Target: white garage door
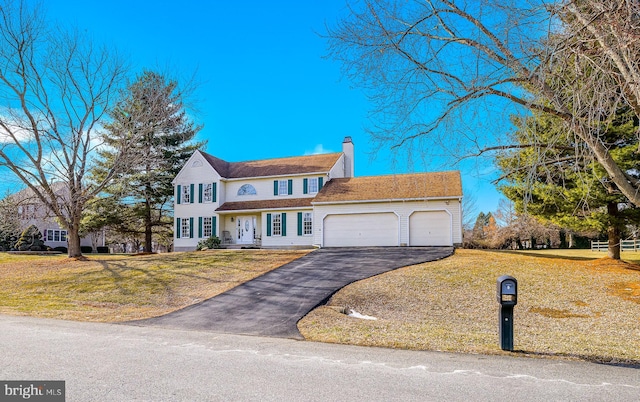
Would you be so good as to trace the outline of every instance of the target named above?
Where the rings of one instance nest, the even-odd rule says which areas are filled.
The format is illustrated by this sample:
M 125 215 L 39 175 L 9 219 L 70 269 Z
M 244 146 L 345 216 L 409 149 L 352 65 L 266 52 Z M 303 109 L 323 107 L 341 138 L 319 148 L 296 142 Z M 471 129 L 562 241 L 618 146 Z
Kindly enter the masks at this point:
M 378 246 L 398 246 L 398 217 L 393 213 L 372 213 L 368 214 L 329 215 L 325 218 L 323 223 L 324 237 L 324 247 Z
M 416 212 L 411 215 L 409 221 L 410 237 L 409 246 L 452 246 L 451 227 L 451 217 L 446 211 L 427 211 L 425 212 Z

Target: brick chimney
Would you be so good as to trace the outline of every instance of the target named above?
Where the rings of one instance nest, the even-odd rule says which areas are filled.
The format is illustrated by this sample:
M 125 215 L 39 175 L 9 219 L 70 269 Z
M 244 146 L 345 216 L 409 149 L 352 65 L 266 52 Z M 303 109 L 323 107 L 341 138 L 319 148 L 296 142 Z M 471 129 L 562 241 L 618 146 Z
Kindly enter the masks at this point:
M 344 173 L 345 177 L 354 177 L 355 172 L 354 163 L 354 145 L 350 136 L 346 136 L 343 141 L 342 146 L 342 151 L 344 155 Z

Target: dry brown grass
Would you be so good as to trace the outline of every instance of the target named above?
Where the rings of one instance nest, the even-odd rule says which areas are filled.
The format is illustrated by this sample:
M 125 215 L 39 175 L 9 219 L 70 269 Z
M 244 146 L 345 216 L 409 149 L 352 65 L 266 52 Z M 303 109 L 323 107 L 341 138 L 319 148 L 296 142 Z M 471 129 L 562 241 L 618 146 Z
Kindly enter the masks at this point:
M 151 317 L 167 313 L 214 296 L 306 254 L 308 251 L 230 250 L 213 250 L 204 252 L 157 254 L 140 256 L 114 255 L 94 255 L 82 260 L 70 259 L 65 256 L 31 256 L 0 254 L 0 313 L 6 314 L 25 315 L 87 321 L 124 321 Z
M 316 309 L 299 322 L 299 329 L 308 340 L 411 349 L 500 354 L 498 334 L 498 304 L 496 300 L 496 279 L 502 274 L 512 275 L 518 279 L 518 304 L 515 308 L 514 347 L 521 354 L 557 356 L 613 363 L 640 364 L 640 272 L 637 265 L 604 258 L 590 261 L 577 259 L 555 258 L 551 255 L 537 256 L 491 251 L 457 250 L 454 256 L 440 261 L 408 267 L 352 284 L 335 294 L 326 306 Z M 376 321 L 361 320 L 341 314 L 338 310 L 347 306 L 362 314 L 378 317 Z

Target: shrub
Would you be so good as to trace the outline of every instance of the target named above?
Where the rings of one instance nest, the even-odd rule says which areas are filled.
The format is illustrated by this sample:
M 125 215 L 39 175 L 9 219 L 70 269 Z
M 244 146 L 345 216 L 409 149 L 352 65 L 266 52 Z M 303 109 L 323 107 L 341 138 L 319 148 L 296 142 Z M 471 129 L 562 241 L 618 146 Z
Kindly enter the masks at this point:
M 97 248 L 97 252 L 100 253 L 109 253 L 109 248 L 105 246 L 98 246 Z
M 65 254 L 69 252 L 68 251 L 67 247 L 62 246 L 58 246 L 53 249 L 55 251 L 57 251 Z
M 81 246 L 81 253 L 85 254 L 88 253 L 93 253 L 93 247 L 91 246 Z
M 35 225 L 31 225 L 23 231 L 15 245 L 15 248 L 19 251 L 41 251 L 45 250 L 44 242 L 42 239 L 42 234 Z
M 218 249 L 220 248 L 221 240 L 216 236 L 212 236 L 207 239 L 203 240 L 199 242 L 196 249 L 198 250 L 211 249 Z

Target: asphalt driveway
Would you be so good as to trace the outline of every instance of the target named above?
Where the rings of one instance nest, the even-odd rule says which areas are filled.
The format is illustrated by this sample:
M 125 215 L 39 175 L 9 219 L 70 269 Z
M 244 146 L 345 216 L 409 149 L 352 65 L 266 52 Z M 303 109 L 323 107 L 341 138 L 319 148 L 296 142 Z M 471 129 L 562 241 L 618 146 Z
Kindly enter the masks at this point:
M 444 258 L 453 254 L 453 247 L 376 247 L 374 248 L 327 248 L 318 250 L 215 297 L 166 315 L 149 319 L 129 322 L 125 324 L 183 329 L 201 330 L 228 333 L 299 339 L 303 339 L 296 326 L 297 322 L 314 308 L 324 302 L 337 291 L 350 283 L 402 267 Z

